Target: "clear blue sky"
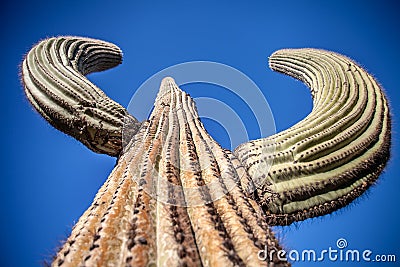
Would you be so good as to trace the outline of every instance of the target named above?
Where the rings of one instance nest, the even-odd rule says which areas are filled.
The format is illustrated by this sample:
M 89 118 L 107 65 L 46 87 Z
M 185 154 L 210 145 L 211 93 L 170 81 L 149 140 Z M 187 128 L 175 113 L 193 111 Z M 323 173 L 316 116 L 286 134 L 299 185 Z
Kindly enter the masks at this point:
M 104 155 L 94 154 L 81 144 L 49 126 L 30 106 L 24 96 L 18 77 L 18 66 L 24 54 L 40 39 L 60 35 L 79 35 L 107 40 L 119 45 L 124 52 L 124 63 L 117 68 L 89 77 L 112 98 L 126 107 L 132 95 L 143 82 L 158 71 L 175 64 L 195 60 L 208 60 L 227 64 L 247 74 L 262 90 L 271 107 L 278 132 L 289 127 L 304 117 L 311 109 L 311 96 L 303 84 L 268 69 L 267 58 L 274 51 L 281 48 L 317 47 L 335 51 L 349 56 L 360 63 L 377 78 L 384 88 L 391 103 L 393 118 L 393 142 L 392 159 L 377 185 L 353 205 L 334 214 L 285 227 L 276 228 L 284 246 L 290 249 L 334 249 L 337 238 L 346 238 L 351 249 L 370 249 L 376 254 L 395 254 L 400 262 L 399 198 L 400 179 L 399 138 L 400 90 L 398 80 L 400 37 L 400 8 L 392 1 L 257 1 L 251 4 L 237 1 L 181 1 L 156 2 L 144 1 L 10 1 L 2 2 L 0 10 L 2 63 L 0 101 L 2 128 L 1 132 L 2 150 L 0 244 L 0 266 L 38 266 L 43 259 L 52 255 L 56 246 L 68 235 L 72 226 L 91 202 L 95 194 L 114 166 L 115 159 Z M 224 143 L 224 135 L 211 122 L 207 126 L 216 139 Z M 325 264 L 298 263 L 294 266 L 356 266 L 356 264 L 331 263 Z M 371 263 L 370 266 L 395 266 L 395 264 Z

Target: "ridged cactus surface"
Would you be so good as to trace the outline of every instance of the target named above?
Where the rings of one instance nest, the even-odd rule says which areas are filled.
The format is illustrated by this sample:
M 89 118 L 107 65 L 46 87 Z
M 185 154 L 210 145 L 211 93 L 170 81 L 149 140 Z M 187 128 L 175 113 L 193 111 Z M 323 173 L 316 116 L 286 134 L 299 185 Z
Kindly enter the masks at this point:
M 22 65 L 22 76 L 26 94 L 35 109 L 56 128 L 74 137 L 95 152 L 118 156 L 117 165 L 97 194 L 91 206 L 81 217 L 67 240 L 54 259 L 53 266 L 286 266 L 290 264 L 275 257 L 264 261 L 257 256 L 260 250 L 276 251 L 281 249 L 269 225 L 286 225 L 292 222 L 326 214 L 346 205 L 365 191 L 378 177 L 388 160 L 390 147 L 390 115 L 386 99 L 376 81 L 358 65 L 346 57 L 327 51 L 312 49 L 279 50 L 270 57 L 270 67 L 274 70 L 287 74 L 304 82 L 310 87 L 314 102 L 314 109 L 305 119 L 289 129 L 273 136 L 244 143 L 232 152 L 221 148 L 206 131 L 200 120 L 193 100 L 177 86 L 172 78 L 165 78 L 162 82 L 152 113 L 147 121 L 140 123 L 83 76 L 87 73 L 106 69 L 121 63 L 121 52 L 116 46 L 102 41 L 75 37 L 60 37 L 45 40 L 36 45 L 27 55 Z M 128 140 L 123 144 L 123 134 Z
M 364 192 L 376 180 L 383 169 L 389 157 L 391 130 L 390 117 L 388 105 L 380 87 L 374 79 L 357 64 L 348 58 L 332 52 L 314 49 L 289 49 L 275 52 L 269 59 L 271 69 L 294 77 L 304 82 L 311 90 L 314 104 L 312 112 L 303 120 L 289 129 L 270 137 L 249 142 L 238 147 L 235 151 L 239 158 L 248 168 L 249 175 L 259 179 L 258 175 L 266 180 L 264 187 L 258 189 L 260 196 L 260 202 L 269 215 L 269 223 L 282 225 L 312 217 L 326 214 L 344 206 Z M 270 159 L 274 163 L 268 173 L 263 172 L 261 163 Z M 274 153 L 263 153 L 270 145 L 274 146 Z
M 122 148 L 122 134 L 121 130 L 125 121 L 130 123 L 134 132 L 141 125 L 120 105 L 106 96 L 103 91 L 87 80 L 84 75 L 116 66 L 122 62 L 122 53 L 119 48 L 112 44 L 93 39 L 83 38 L 65 37 L 67 38 L 50 38 L 39 43 L 28 53 L 22 65 L 22 72 L 26 95 L 33 106 L 52 126 L 74 137 L 95 152 L 117 156 Z

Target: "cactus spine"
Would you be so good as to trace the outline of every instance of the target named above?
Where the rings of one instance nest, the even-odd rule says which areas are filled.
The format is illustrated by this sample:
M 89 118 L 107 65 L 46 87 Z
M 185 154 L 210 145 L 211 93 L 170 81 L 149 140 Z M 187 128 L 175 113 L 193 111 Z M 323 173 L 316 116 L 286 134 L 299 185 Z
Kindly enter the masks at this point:
M 327 51 L 312 49 L 282 50 L 275 52 L 270 58 L 270 67 L 274 70 L 290 75 L 306 83 L 311 89 L 314 101 L 313 111 L 305 119 L 289 129 L 273 136 L 244 143 L 232 152 L 222 149 L 208 134 L 199 119 L 193 100 L 168 77 L 163 80 L 149 120 L 141 123 L 82 76 L 90 72 L 102 70 L 121 63 L 121 52 L 116 46 L 102 41 L 75 37 L 60 37 L 43 40 L 29 52 L 22 65 L 22 76 L 26 94 L 32 104 L 45 119 L 55 127 L 79 140 L 95 152 L 118 156 L 117 165 L 97 194 L 92 204 L 75 225 L 69 238 L 54 259 L 53 266 L 141 266 L 154 264 L 161 266 L 287 266 L 291 264 L 275 258 L 264 261 L 258 258 L 258 252 L 266 247 L 271 251 L 281 249 L 269 225 L 285 225 L 292 222 L 329 213 L 347 204 L 366 190 L 377 178 L 388 160 L 390 145 L 390 118 L 387 102 L 377 82 L 359 66 L 344 56 Z M 122 151 L 122 135 L 124 124 L 129 128 L 129 142 Z M 252 194 L 253 180 L 266 182 Z M 274 161 L 269 171 L 264 168 L 266 161 Z M 269 153 L 273 145 L 276 152 Z

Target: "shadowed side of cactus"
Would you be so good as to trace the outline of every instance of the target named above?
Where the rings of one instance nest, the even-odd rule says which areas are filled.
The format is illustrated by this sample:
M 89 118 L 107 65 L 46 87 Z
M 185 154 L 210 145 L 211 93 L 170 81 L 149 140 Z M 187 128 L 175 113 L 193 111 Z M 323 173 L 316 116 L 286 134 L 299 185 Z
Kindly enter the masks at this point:
M 199 118 L 193 100 L 175 84 L 172 78 L 165 78 L 162 82 L 152 113 L 147 121 L 140 123 L 83 76 L 88 72 L 105 69 L 117 65 L 121 60 L 121 52 L 115 45 L 92 39 L 73 37 L 60 37 L 43 40 L 29 52 L 22 65 L 22 78 L 28 99 L 43 117 L 55 127 L 74 137 L 96 152 L 118 156 L 117 165 L 97 194 L 92 204 L 75 225 L 70 236 L 55 258 L 53 266 L 143 266 L 147 265 L 172 266 L 289 266 L 290 264 L 277 258 L 277 254 L 263 262 L 258 251 L 276 252 L 281 248 L 268 225 L 275 224 L 284 225 L 296 221 L 329 213 L 347 204 L 367 189 L 377 178 L 388 160 L 390 144 L 390 117 L 386 100 L 375 80 L 351 60 L 331 52 L 313 49 L 283 50 L 275 52 L 270 59 L 271 68 L 302 80 L 310 87 L 314 100 L 314 110 L 300 123 L 276 135 L 242 144 L 232 152 L 221 148 L 206 131 Z M 122 131 L 129 128 L 129 140 L 122 151 Z M 255 195 L 247 192 L 257 184 Z M 268 170 L 266 161 L 274 164 Z

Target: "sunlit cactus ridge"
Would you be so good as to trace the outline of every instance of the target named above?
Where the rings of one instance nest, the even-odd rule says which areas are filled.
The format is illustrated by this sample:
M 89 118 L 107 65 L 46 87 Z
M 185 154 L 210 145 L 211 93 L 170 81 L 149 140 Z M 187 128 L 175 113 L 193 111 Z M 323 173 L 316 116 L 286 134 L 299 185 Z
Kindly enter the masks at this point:
M 315 49 L 284 49 L 273 53 L 269 59 L 271 69 L 291 76 L 302 81 L 310 88 L 313 99 L 313 110 L 307 117 L 292 127 L 275 135 L 244 143 L 232 151 L 224 149 L 208 134 L 200 120 L 193 99 L 176 85 L 172 78 L 164 78 L 149 119 L 141 123 L 84 77 L 88 73 L 107 69 L 122 63 L 122 52 L 117 46 L 103 41 L 78 37 L 57 37 L 41 41 L 31 49 L 21 65 L 22 81 L 28 99 L 36 110 L 54 127 L 74 137 L 95 152 L 118 157 L 116 166 L 96 195 L 92 204 L 84 213 L 74 227 L 71 234 L 54 258 L 52 266 L 144 266 L 148 265 L 169 266 L 290 266 L 288 262 L 274 258 L 260 259 L 259 250 L 277 251 L 281 248 L 271 229 L 270 225 L 283 225 L 332 212 L 350 203 L 375 182 L 389 158 L 391 133 L 390 114 L 386 98 L 374 78 L 349 58 L 333 52 Z M 152 193 L 164 198 L 157 200 Z M 208 186 L 212 182 L 212 191 Z

